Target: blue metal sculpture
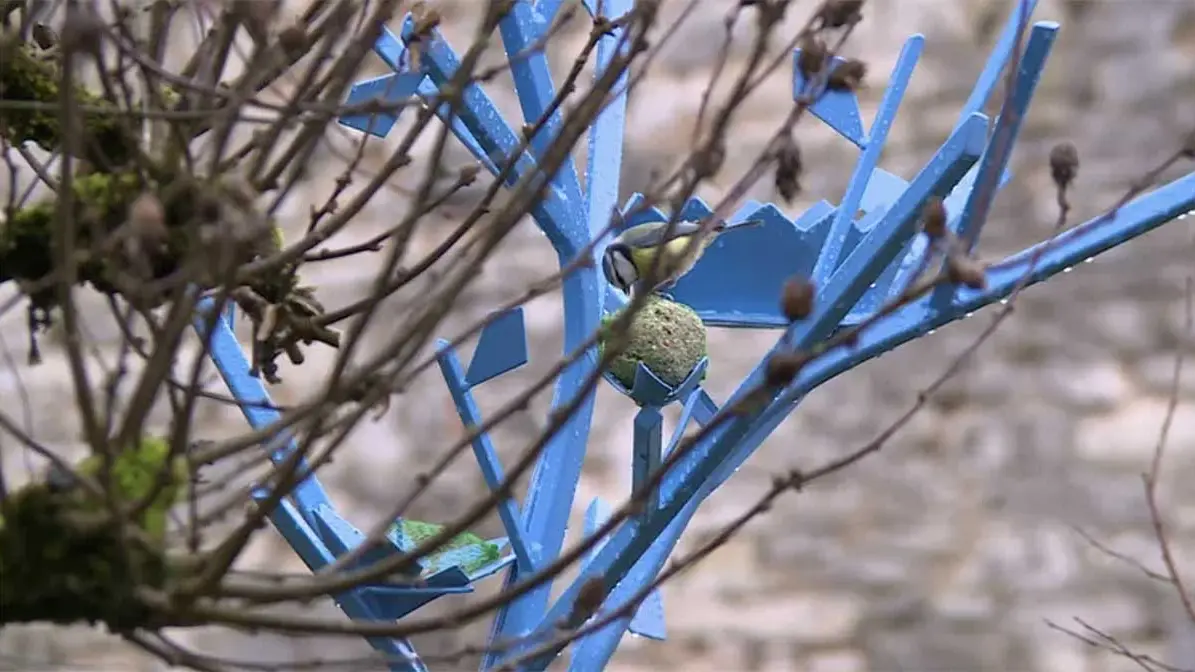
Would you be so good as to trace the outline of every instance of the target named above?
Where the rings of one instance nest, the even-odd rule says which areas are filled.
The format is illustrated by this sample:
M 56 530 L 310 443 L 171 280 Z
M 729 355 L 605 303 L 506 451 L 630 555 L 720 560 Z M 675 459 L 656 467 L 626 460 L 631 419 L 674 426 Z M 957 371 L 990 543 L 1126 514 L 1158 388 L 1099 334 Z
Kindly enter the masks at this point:
M 747 203 L 731 220 L 762 219 L 765 224 L 717 238 L 696 267 L 670 290 L 674 299 L 693 308 L 708 326 L 784 328 L 776 349 L 812 347 L 842 327 L 875 317 L 877 309 L 903 293 L 926 263 L 929 245 L 916 224 L 921 207 L 931 197 L 945 198 L 952 231 L 972 245 L 987 216 L 992 194 L 1007 182 L 1010 151 L 1058 29 L 1055 23 L 1038 22 L 1029 29 L 1015 88 L 993 126 L 981 111 L 1011 56 L 1037 2 L 1023 0 L 1013 12 L 951 135 L 917 175 L 908 181 L 876 166 L 925 40 L 919 34 L 907 40 L 872 125 L 865 133 L 858 100 L 852 92 L 826 92 L 810 110 L 861 150 L 841 204 L 817 203 L 794 221 L 773 204 Z M 512 600 L 496 617 L 491 643 L 524 643 L 497 647 L 482 661 L 484 670 L 521 655 L 520 670 L 543 670 L 564 645 L 545 645 L 569 619 L 583 584 L 599 580 L 608 594 L 597 618 L 627 604 L 655 580 L 699 504 L 734 472 L 813 388 L 859 364 L 1007 296 L 1020 284 L 1038 282 L 1172 220 L 1181 219 L 1195 208 L 1194 172 L 1137 199 L 1106 218 L 1094 220 L 989 267 L 984 290 L 946 286 L 871 323 L 850 349 L 833 349 L 804 368 L 792 384 L 773 393 L 754 411 L 721 423 L 669 469 L 637 515 L 621 523 L 583 559 L 581 574 L 551 606 L 548 581 Z M 552 408 L 580 405 L 542 451 L 523 507 L 509 496 L 497 508 L 507 539 L 460 544 L 424 559 L 412 572 L 425 580 L 417 587 L 365 586 L 336 597 L 346 615 L 362 621 L 394 621 L 440 595 L 469 591 L 472 582 L 508 566 L 507 587 L 529 580 L 560 555 L 583 461 L 593 409 L 592 395 L 577 399 L 598 361 L 592 349 L 559 376 Z M 613 99 L 591 126 L 585 189 L 571 160 L 553 176 L 531 214 L 557 251 L 562 267 L 589 250 L 590 239 L 604 231 L 617 198 L 626 112 L 625 74 Z M 707 362 L 703 359 L 685 381 L 673 388 L 640 364 L 630 389 L 607 376 L 613 385 L 642 407 L 634 423 L 633 482 L 638 491 L 680 441 L 691 421 L 706 426 L 720 407 L 700 386 Z M 395 72 L 354 86 L 347 102 L 429 100 L 460 66 L 456 54 L 436 31 L 421 36 L 417 70 L 406 48 L 415 33 L 410 16 L 398 37 L 385 30 L 374 50 Z M 556 15 L 562 0 L 517 0 L 499 27 L 526 122 L 538 123 L 556 94 L 546 57 L 536 45 Z M 483 425 L 470 390 L 529 361 L 522 311 L 518 308 L 489 323 L 466 370 L 446 342 L 440 345 L 438 362 L 465 426 Z M 270 514 L 273 523 L 314 571 L 361 542 L 361 534 L 339 517 L 313 475 Z M 465 88 L 456 117 L 445 104 L 437 110 L 459 140 L 495 175 L 518 149 L 517 136 L 479 85 Z M 230 314 L 215 320 L 200 314 L 195 327 L 211 339 L 211 356 L 253 427 L 267 427 L 278 418 L 261 403 L 269 400 L 231 331 Z M 584 265 L 564 280 L 565 354 L 578 350 L 599 326 L 603 312 L 614 312 L 626 301 Z M 626 630 L 659 640 L 664 637 L 663 606 L 654 591 L 632 611 L 587 635 L 573 647 L 571 670 L 601 670 Z M 781 286 L 793 274 L 808 276 L 819 287 L 817 304 L 811 317 L 791 326 L 777 305 Z M 512 186 L 536 167 L 561 125 L 559 112 L 551 114 L 506 178 Z M 388 656 L 392 670 L 425 670 L 409 643 L 377 637 L 370 644 Z M 487 485 L 496 489 L 504 474 L 490 438 L 482 433 L 472 445 Z M 383 137 L 396 122 L 393 115 L 373 114 L 342 118 L 344 125 Z M 643 207 L 637 195 L 622 207 L 624 226 L 668 219 L 668 213 Z M 397 520 L 389 547 L 365 555 L 362 565 L 414 546 Z M 617 54 L 623 30 L 618 26 L 598 43 L 599 76 Z M 673 402 L 682 402 L 681 420 L 665 447 L 659 409 Z M 609 518 L 609 506 L 594 500 L 585 516 L 587 537 Z M 604 0 L 605 17 L 614 20 L 631 10 L 631 0 Z M 734 403 L 762 380 L 762 363 L 726 403 Z M 679 215 L 695 219 L 712 213 L 707 205 L 693 198 Z M 795 74 L 794 98 L 804 95 L 809 84 Z M 285 448 L 274 453 L 276 463 L 286 459 Z

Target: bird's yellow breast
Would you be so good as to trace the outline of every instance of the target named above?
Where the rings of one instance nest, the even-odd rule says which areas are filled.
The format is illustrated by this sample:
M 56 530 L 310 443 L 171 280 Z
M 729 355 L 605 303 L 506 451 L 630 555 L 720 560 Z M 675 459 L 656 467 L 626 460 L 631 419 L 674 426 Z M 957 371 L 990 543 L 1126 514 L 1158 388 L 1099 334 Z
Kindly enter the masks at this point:
M 662 246 L 632 249 L 632 259 L 641 276 L 646 276 L 652 268 L 653 260 L 657 253 L 665 255 L 661 262 L 658 277 L 666 278 L 687 272 L 709 242 L 708 239 L 690 247 L 691 236 L 683 236 L 670 241 Z

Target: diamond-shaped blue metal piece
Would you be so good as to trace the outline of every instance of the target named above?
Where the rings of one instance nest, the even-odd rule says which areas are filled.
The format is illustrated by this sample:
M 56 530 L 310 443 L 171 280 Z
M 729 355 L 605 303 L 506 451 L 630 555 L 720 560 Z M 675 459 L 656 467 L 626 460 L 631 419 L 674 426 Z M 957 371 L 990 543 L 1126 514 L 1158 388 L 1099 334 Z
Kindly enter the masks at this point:
M 492 319 L 483 329 L 465 377 L 468 387 L 474 387 L 524 365 L 528 360 L 528 349 L 523 311 L 522 307 L 517 307 Z
M 417 93 L 424 76 L 418 72 L 411 74 L 388 74 L 360 82 L 352 86 L 345 102 L 348 106 L 361 105 L 374 99 L 382 104 L 397 107 L 408 103 Z M 342 116 L 339 121 L 344 126 L 379 137 L 385 137 L 392 129 L 398 118 L 398 112 L 390 113 L 360 114 Z

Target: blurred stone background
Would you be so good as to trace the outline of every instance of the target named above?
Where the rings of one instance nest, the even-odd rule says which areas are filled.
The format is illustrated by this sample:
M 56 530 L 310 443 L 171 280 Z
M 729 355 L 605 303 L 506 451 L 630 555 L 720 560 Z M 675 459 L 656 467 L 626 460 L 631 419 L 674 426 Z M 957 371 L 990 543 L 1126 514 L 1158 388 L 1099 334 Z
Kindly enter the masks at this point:
M 783 500 L 725 547 L 663 589 L 670 637 L 665 643 L 626 638 L 610 670 L 698 669 L 821 672 L 1113 672 L 1140 668 L 1050 629 L 1047 620 L 1073 628 L 1075 616 L 1115 636 L 1134 650 L 1185 668 L 1195 666 L 1195 626 L 1183 619 L 1173 590 L 1091 548 L 1076 528 L 1155 570 L 1162 569 L 1140 484 L 1164 416 L 1176 352 L 1184 347 L 1184 281 L 1195 269 L 1195 220 L 1178 221 L 1025 293 L 1016 312 L 971 362 L 877 456 Z M 1063 27 L 1014 156 L 1015 179 L 999 198 L 980 249 L 983 257 L 997 257 L 1047 236 L 1054 218 L 1054 197 L 1045 158 L 1054 142 L 1071 139 L 1082 156 L 1075 222 L 1110 206 L 1136 178 L 1174 150 L 1183 133 L 1195 127 L 1195 3 L 1188 0 L 1042 0 L 1035 18 L 1061 21 Z M 988 310 L 834 380 L 812 395 L 736 476 L 707 502 L 681 544 L 681 552 L 751 505 L 782 469 L 814 465 L 857 447 L 895 420 L 992 319 Z M 925 52 L 893 130 L 883 166 L 909 178 L 946 136 L 1012 4 L 1010 0 L 874 0 L 847 51 L 870 63 L 864 111 L 875 104 L 906 35 L 921 31 L 927 38 Z M 385 418 L 361 428 L 323 479 L 346 516 L 364 528 L 409 485 L 409 475 L 462 432 L 441 380 L 428 375 L 414 394 L 397 397 Z M 624 176 L 625 193 L 683 156 L 722 36 L 729 0 L 702 0 L 680 27 L 630 104 Z M 0 375 L 6 412 L 26 404 L 36 438 L 69 453 L 78 447 L 77 423 L 59 410 L 71 394 L 67 366 L 51 352 L 39 368 L 24 365 L 23 317 L 13 312 L 0 320 L 4 348 L 12 355 Z M 89 629 L 28 628 L 0 631 L 0 669 L 159 670 L 165 666 Z M 1160 496 L 1180 567 L 1195 568 L 1195 368 L 1191 363 L 1182 383 Z M 485 269 L 446 329 L 451 333 L 555 267 L 554 253 L 528 220 Z M 632 404 L 602 389 L 575 518 L 595 495 L 617 501 L 628 491 Z M 187 632 L 176 637 L 210 655 L 281 663 L 369 654 L 356 639 L 252 637 L 219 632 Z M 715 197 L 743 172 L 792 103 L 787 63 L 742 107 L 724 172 L 701 194 Z M 854 158 L 853 148 L 811 118 L 797 132 L 808 163 L 802 201 L 786 209 L 794 215 L 817 198 L 838 199 Z M 551 365 L 561 329 L 557 295 L 532 303 L 527 322 L 538 361 L 479 390 L 483 405 L 493 407 Z M 712 331 L 710 393 L 723 400 L 775 338 L 771 332 Z M 363 294 L 373 261 L 356 259 L 312 266 L 304 275 L 333 307 Z M 425 520 L 447 520 L 485 487 L 468 457 L 416 509 Z M 301 229 L 310 204 L 324 199 L 343 163 L 329 150 L 312 161 L 310 182 L 283 212 Z M 284 369 L 277 399 L 283 403 L 303 397 L 325 373 L 331 354 L 314 348 L 308 366 Z M 400 184 L 367 207 L 353 235 L 365 238 L 390 225 L 406 203 Z M 250 549 L 244 567 L 303 569 L 289 548 L 270 530 Z M 496 434 L 504 455 L 515 455 L 543 423 L 543 399 Z M 449 38 L 461 48 L 469 37 L 475 0 L 439 1 Z M 416 642 L 427 655 L 482 641 L 488 625 L 478 623 Z M 210 403 L 202 412 L 203 434 L 220 437 L 243 429 L 239 415 Z M 119 339 L 101 300 L 88 297 L 88 326 L 103 349 Z M 580 21 L 555 54 L 562 72 L 585 39 Z M 24 478 L 32 459 L 9 449 L 4 454 L 7 478 Z M 730 69 L 741 63 L 753 29 L 749 18 L 738 27 Z M 518 108 L 506 82 L 496 82 L 490 91 L 513 120 Z M 785 21 L 791 35 L 816 3 L 798 2 Z M 372 165 L 385 159 L 400 133 L 369 147 Z M 778 201 L 767 179 L 752 190 L 753 198 Z M 350 150 L 353 136 L 333 129 L 331 146 Z M 476 669 L 471 661 L 433 665 L 433 669 Z M 443 612 L 463 603 L 449 597 L 428 610 Z M 664 11 L 675 17 L 684 3 L 671 1 Z M 478 589 L 489 595 L 501 581 L 494 579 Z M 500 534 L 496 520 L 481 531 Z

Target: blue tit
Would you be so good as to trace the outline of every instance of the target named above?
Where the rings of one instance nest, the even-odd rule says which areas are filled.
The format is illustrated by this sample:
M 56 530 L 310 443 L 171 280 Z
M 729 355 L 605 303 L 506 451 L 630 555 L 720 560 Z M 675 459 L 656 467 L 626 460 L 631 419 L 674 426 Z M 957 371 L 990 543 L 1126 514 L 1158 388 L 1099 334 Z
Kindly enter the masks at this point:
M 608 282 L 627 294 L 654 291 L 677 280 L 692 269 L 710 243 L 720 234 L 728 230 L 761 224 L 762 219 L 735 224 L 721 223 L 702 232 L 700 221 L 678 221 L 668 233 L 668 222 L 651 222 L 630 227 L 617 236 L 605 250 L 602 260 L 602 269 Z M 651 288 L 644 283 L 652 270 L 654 259 L 661 250 L 664 254 L 654 276 L 660 279 Z M 703 237 L 690 246 L 695 236 Z

